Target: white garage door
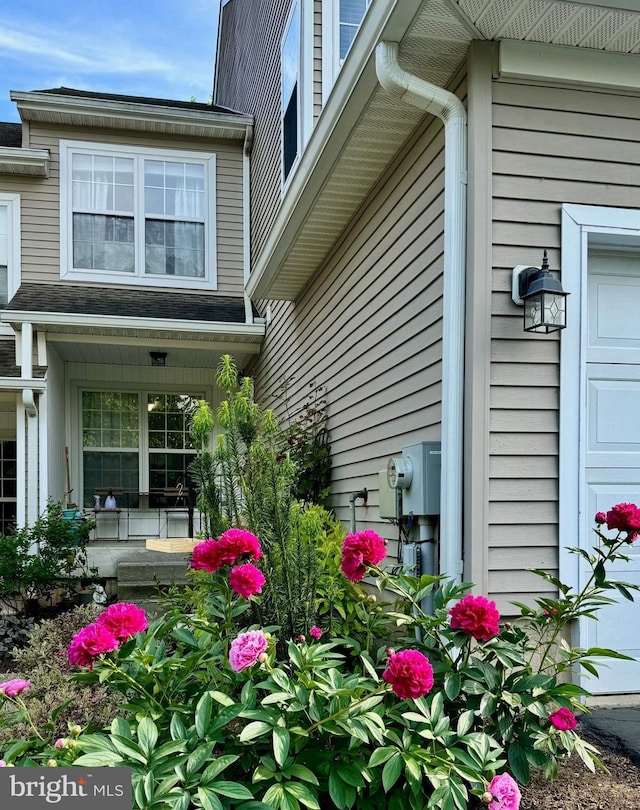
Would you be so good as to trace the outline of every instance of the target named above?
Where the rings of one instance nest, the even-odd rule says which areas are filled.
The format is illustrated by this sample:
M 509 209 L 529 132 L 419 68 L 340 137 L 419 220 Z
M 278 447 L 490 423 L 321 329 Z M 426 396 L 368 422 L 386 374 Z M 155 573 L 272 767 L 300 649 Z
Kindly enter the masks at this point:
M 610 256 L 590 257 L 588 283 L 588 331 L 586 360 L 587 390 L 585 418 L 582 439 L 585 450 L 586 525 L 598 511 L 605 511 L 618 502 L 632 502 L 640 505 L 640 256 Z M 586 645 L 612 648 L 636 658 L 634 662 L 610 661 L 608 668 L 602 668 L 599 681 L 588 681 L 587 686 L 592 692 L 603 693 L 640 691 L 640 594 L 634 604 L 620 597 L 616 604 L 601 610 L 599 622 L 588 622 Z M 612 570 L 614 578 L 640 584 L 640 539 L 629 547 L 630 563 L 619 563 Z M 592 547 L 597 538 L 588 527 L 580 543 L 587 549 Z

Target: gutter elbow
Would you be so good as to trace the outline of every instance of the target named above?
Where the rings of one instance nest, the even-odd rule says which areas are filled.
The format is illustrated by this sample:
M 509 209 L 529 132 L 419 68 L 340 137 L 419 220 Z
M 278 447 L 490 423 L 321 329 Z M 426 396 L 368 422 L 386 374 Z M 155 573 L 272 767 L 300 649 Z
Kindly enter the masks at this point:
M 33 389 L 26 388 L 22 390 L 22 399 L 25 410 L 29 417 L 36 417 L 38 413 L 35 401 L 34 393 Z
M 446 123 L 455 119 L 466 120 L 466 112 L 462 103 L 455 94 L 428 82 L 406 71 L 400 67 L 398 60 L 398 43 L 383 41 L 378 44 L 375 54 L 376 74 L 379 82 L 382 87 L 409 105 L 419 108 L 440 118 Z

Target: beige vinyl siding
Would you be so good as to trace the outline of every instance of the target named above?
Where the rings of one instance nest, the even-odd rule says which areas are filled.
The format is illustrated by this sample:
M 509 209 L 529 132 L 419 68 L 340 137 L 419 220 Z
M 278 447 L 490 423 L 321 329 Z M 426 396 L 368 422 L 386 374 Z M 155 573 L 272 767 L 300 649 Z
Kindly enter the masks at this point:
M 280 205 L 282 177 L 281 164 L 281 120 L 280 51 L 282 38 L 292 0 L 235 0 L 222 8 L 219 56 L 215 103 L 256 116 L 251 157 L 251 190 L 252 204 L 251 227 L 251 252 L 253 261 L 259 256 Z
M 518 264 L 540 265 L 543 249 L 548 248 L 551 269 L 561 268 L 560 243 L 561 204 L 574 203 L 640 208 L 640 98 L 582 90 L 531 86 L 521 83 L 496 82 L 493 86 L 493 240 L 489 517 L 489 589 L 504 610 L 509 598 L 531 602 L 538 594 L 553 593 L 545 583 L 525 570 L 535 566 L 556 574 L 558 563 L 558 449 L 559 335 L 529 336 L 522 331 L 522 310 L 511 302 L 512 268 Z M 559 537 L 559 543 L 573 546 L 577 538 Z M 579 302 L 568 299 L 568 318 Z
M 349 525 L 349 495 L 366 487 L 370 495 L 366 507 L 359 500 L 356 508 L 358 529 L 371 527 L 395 542 L 399 529 L 378 516 L 378 472 L 386 467 L 388 458 L 409 444 L 440 438 L 441 384 L 444 137 L 441 122 L 433 121 L 419 130 L 378 184 L 297 303 L 277 302 L 271 304 L 272 319 L 255 373 L 258 396 L 262 401 L 277 402 L 277 390 L 285 378 L 294 378 L 288 388 L 294 409 L 307 394 L 311 381 L 325 388 L 329 418 L 329 437 L 333 461 L 332 500 L 337 516 Z M 396 555 L 396 544 L 392 542 L 389 555 Z
M 322 110 L 322 4 L 322 0 L 314 0 L 313 25 L 313 119 L 315 124 Z
M 65 127 L 49 128 L 32 124 L 30 128 L 30 148 L 49 149 L 51 157 L 49 178 L 0 177 L 0 188 L 21 193 L 22 255 L 22 282 L 60 282 L 59 213 L 59 143 L 61 139 L 102 143 L 115 143 L 135 146 L 169 148 L 181 150 L 212 152 L 216 154 L 217 264 L 217 292 L 226 295 L 243 295 L 243 241 L 242 148 L 228 143 L 215 143 L 202 139 L 171 139 L 148 136 L 140 137 L 112 131 L 92 129 L 79 130 Z M 184 290 L 198 295 L 199 290 Z

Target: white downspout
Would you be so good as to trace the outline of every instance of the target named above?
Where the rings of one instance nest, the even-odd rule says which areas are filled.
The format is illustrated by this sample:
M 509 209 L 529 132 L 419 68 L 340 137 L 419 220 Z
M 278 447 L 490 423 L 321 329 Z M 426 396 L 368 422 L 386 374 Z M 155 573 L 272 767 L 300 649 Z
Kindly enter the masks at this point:
M 376 47 L 376 73 L 381 85 L 404 102 L 440 118 L 445 126 L 444 246 L 443 337 L 442 360 L 441 472 L 440 571 L 460 581 L 462 573 L 463 451 L 464 338 L 467 162 L 466 139 L 466 111 L 458 97 L 445 89 L 429 83 L 403 70 L 398 64 L 398 43 L 382 42 Z
M 38 492 L 39 488 L 39 468 L 38 413 L 33 388 L 22 388 L 22 401 L 27 418 L 26 422 L 27 434 L 27 503 L 26 520 L 28 525 L 33 525 L 39 514 Z M 28 379 L 33 378 L 33 324 L 25 321 L 22 325 L 21 336 L 21 373 L 23 378 Z
M 247 126 L 245 136 L 243 151 L 243 224 L 243 276 L 245 288 L 244 296 L 245 306 L 245 323 L 254 324 L 252 302 L 246 291 L 246 285 L 249 279 L 251 270 L 251 247 L 250 243 L 251 235 L 250 220 L 251 216 L 250 173 L 250 157 L 253 140 L 253 126 Z

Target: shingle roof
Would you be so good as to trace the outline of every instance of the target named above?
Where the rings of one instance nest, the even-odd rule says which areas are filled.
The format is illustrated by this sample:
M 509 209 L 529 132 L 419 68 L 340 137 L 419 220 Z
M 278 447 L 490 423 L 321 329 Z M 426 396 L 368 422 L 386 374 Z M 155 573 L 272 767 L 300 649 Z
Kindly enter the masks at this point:
M 158 291 L 63 284 L 22 284 L 5 309 L 9 311 L 107 315 L 116 317 L 157 318 L 169 320 L 202 321 L 245 324 L 245 304 L 243 298 L 203 293 L 195 294 L 176 292 L 170 289 Z
M 79 90 L 73 88 L 59 87 L 33 91 L 32 92 L 81 98 L 117 101 L 127 103 L 146 104 L 150 105 L 193 110 L 234 114 L 237 111 L 208 103 L 169 99 L 147 97 Z
M 9 377 L 16 378 L 21 376 L 21 369 L 15 364 L 15 342 L 11 339 L 0 339 L 0 378 L 5 377 Z M 39 378 L 44 377 L 46 369 L 40 366 L 34 366 L 33 371 L 33 378 Z
M 22 128 L 21 124 L 17 123 L 0 122 L 0 146 L 13 147 L 21 147 L 22 143 Z

